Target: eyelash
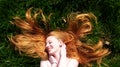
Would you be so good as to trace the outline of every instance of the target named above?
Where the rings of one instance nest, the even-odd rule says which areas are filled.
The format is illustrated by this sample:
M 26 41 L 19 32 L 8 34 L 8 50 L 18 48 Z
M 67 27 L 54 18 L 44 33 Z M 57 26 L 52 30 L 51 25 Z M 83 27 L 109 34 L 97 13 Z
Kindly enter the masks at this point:
M 50 45 L 52 42 L 49 42 Z

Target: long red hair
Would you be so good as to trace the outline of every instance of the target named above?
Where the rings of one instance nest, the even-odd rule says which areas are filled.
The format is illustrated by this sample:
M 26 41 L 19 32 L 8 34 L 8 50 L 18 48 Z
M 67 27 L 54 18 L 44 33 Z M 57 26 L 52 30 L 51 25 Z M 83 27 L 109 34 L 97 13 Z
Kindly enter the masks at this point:
M 80 14 L 76 13 L 72 13 L 67 19 L 68 27 L 63 31 L 59 30 L 50 32 L 49 28 L 49 24 L 46 22 L 48 22 L 43 13 L 42 10 L 39 11 L 33 15 L 33 18 L 31 15 L 31 8 L 27 10 L 26 15 L 26 19 L 24 20 L 18 17 L 15 17 L 13 23 L 19 27 L 21 29 L 22 33 L 20 34 L 18 34 L 9 38 L 10 40 L 15 46 L 19 51 L 20 53 L 24 53 L 28 55 L 29 56 L 36 58 L 41 58 L 45 60 L 49 57 L 48 56 L 45 50 L 45 40 L 47 36 L 53 35 L 62 40 L 66 45 L 67 53 L 67 57 L 76 59 L 78 60 L 80 64 L 89 66 L 89 64 L 93 61 L 97 61 L 98 65 L 99 64 L 101 63 L 101 59 L 110 53 L 108 49 L 103 48 L 103 41 L 101 40 L 99 40 L 97 44 L 94 46 L 90 46 L 86 44 L 81 42 L 79 39 L 80 38 L 82 38 L 91 33 L 93 27 L 91 23 L 91 19 L 96 21 L 96 17 L 91 13 L 84 13 Z M 47 29 L 44 29 L 41 27 L 37 25 L 37 23 L 36 18 L 39 13 L 42 17 L 42 19 L 41 19 L 43 23 L 46 27 L 45 28 Z M 51 33 L 48 33 L 49 32 Z

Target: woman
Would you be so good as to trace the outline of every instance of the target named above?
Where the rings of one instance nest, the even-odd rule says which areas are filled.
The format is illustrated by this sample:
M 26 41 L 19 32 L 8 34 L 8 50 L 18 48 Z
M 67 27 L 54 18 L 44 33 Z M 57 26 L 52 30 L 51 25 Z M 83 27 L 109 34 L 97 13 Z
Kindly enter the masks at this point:
M 33 15 L 33 18 L 31 15 L 31 8 L 27 10 L 26 15 L 26 19 L 24 20 L 18 17 L 15 17 L 13 23 L 15 23 L 22 31 L 22 33 L 17 35 L 10 38 L 9 38 L 11 42 L 15 45 L 16 49 L 18 49 L 20 53 L 24 53 L 34 58 L 40 58 L 42 59 L 40 67 L 78 67 L 78 63 L 79 64 L 83 66 L 91 66 L 91 64 L 94 60 L 100 66 L 101 61 L 103 57 L 104 57 L 110 53 L 108 49 L 104 48 L 103 47 L 103 41 L 101 40 L 99 40 L 97 44 L 93 46 L 91 46 L 87 44 L 80 41 L 80 39 L 85 38 L 85 36 L 86 36 L 91 33 L 93 27 L 91 23 L 91 20 L 95 20 L 96 22 L 96 18 L 93 14 L 89 13 L 82 13 L 84 14 L 74 13 L 70 14 L 67 19 L 68 27 L 63 31 L 58 30 L 54 31 L 50 31 L 50 26 L 41 9 L 40 11 L 39 11 Z M 41 21 L 45 27 L 43 28 L 37 25 L 39 24 L 35 23 L 37 22 L 37 16 L 39 13 L 42 17 L 42 21 Z M 50 16 L 49 15 L 48 20 L 50 20 Z
M 44 61 L 41 61 L 41 66 L 39 67 L 78 67 L 79 62 L 75 59 L 72 59 L 66 56 L 66 45 L 65 41 L 66 41 L 69 34 L 65 32 L 59 31 L 54 31 L 50 33 L 49 33 L 47 38 L 46 41 L 46 49 L 49 55 L 49 59 Z

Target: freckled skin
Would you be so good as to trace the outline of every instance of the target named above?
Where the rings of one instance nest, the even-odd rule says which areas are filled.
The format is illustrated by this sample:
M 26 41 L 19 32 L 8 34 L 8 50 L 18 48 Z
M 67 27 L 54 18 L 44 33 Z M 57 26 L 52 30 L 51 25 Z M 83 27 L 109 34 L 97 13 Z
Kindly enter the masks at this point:
M 75 59 L 73 59 L 67 58 L 66 53 L 66 46 L 62 41 L 58 39 L 54 36 L 49 36 L 48 38 L 47 36 L 46 43 L 46 49 L 49 55 L 49 59 L 44 61 L 41 61 L 41 66 L 39 67 L 78 67 L 78 63 L 79 64 L 77 60 Z
M 46 41 L 46 48 L 49 54 L 53 54 L 58 51 L 60 50 L 60 44 L 58 39 L 57 39 L 53 36 L 49 36 Z

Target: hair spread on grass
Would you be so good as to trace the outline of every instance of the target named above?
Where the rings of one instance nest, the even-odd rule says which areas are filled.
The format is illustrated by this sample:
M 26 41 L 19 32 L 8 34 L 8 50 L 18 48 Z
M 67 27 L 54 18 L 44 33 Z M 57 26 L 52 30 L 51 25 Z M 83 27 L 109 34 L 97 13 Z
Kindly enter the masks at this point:
M 14 35 L 16 36 L 12 36 L 8 39 L 15 45 L 15 47 L 19 52 L 20 54 L 23 53 L 34 58 L 43 58 L 41 59 L 46 60 L 48 59 L 48 55 L 45 49 L 45 41 L 47 36 L 53 36 L 57 37 L 57 38 L 62 40 L 66 45 L 67 55 L 67 57 L 77 59 L 81 65 L 86 66 L 91 66 L 91 62 L 95 61 L 100 66 L 101 61 L 102 63 L 102 58 L 103 58 L 111 52 L 106 48 L 103 48 L 103 40 L 100 39 L 96 45 L 91 46 L 79 40 L 83 38 L 84 38 L 89 34 L 91 34 L 93 28 L 92 23 L 91 21 L 94 20 L 95 22 L 97 21 L 95 15 L 91 13 L 72 13 L 68 16 L 66 21 L 68 25 L 66 29 L 64 30 L 58 30 L 50 31 L 49 28 L 49 23 L 43 13 L 41 9 L 37 12 L 32 15 L 31 14 L 31 8 L 27 10 L 26 15 L 26 19 L 21 19 L 20 17 L 16 17 L 15 16 L 14 21 L 11 22 L 15 24 L 15 25 L 21 29 L 22 33 L 20 34 Z M 37 19 L 38 15 L 41 16 L 41 23 L 44 24 L 45 27 L 44 28 L 41 26 L 37 24 Z M 52 15 L 49 15 L 49 19 L 50 21 L 50 16 Z M 45 28 L 47 29 L 44 29 Z

